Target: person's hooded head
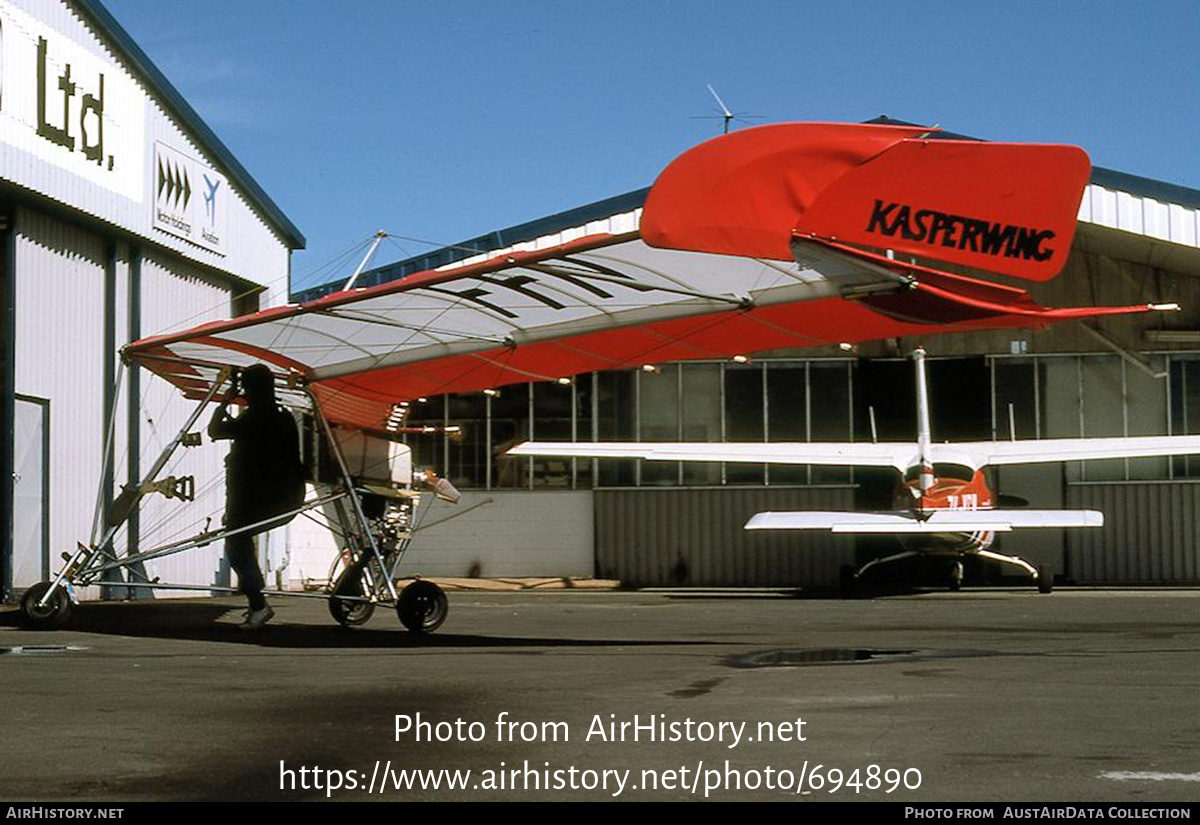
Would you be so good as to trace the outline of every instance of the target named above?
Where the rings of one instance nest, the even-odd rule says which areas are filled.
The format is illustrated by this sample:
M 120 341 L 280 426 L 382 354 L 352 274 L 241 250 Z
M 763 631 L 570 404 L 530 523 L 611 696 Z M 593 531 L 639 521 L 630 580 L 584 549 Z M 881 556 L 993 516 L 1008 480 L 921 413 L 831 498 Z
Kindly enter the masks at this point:
M 242 371 L 241 376 L 242 391 L 251 407 L 272 407 L 275 403 L 275 393 L 274 380 L 270 370 L 265 364 L 256 364 Z

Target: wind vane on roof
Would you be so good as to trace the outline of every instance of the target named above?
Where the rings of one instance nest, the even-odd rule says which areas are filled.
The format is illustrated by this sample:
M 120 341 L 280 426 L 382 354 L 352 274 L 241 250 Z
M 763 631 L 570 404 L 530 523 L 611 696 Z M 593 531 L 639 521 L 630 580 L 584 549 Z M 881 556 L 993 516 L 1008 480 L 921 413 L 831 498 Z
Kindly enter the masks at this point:
M 735 120 L 748 125 L 752 125 L 751 121 L 764 119 L 760 116 L 750 114 L 746 112 L 733 112 L 729 109 L 711 84 L 706 84 L 708 90 L 720 108 L 717 116 L 696 116 L 692 119 L 721 119 L 723 123 L 723 134 L 728 134 L 731 122 Z

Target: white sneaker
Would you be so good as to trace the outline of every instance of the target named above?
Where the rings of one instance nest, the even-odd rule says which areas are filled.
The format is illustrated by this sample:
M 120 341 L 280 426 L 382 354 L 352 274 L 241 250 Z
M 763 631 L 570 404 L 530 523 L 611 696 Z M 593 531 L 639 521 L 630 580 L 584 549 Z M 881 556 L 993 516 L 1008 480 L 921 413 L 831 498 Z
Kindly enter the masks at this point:
M 240 630 L 253 631 L 260 631 L 274 615 L 273 609 L 269 605 L 257 611 L 248 611 L 245 621 L 238 626 Z

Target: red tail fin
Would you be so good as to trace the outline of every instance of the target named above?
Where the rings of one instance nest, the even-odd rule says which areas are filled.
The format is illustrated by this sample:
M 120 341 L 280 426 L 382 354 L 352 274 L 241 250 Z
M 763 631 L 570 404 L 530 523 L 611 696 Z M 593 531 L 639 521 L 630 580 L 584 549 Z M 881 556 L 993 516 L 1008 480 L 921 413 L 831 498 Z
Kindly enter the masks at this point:
M 963 141 L 908 139 L 859 165 L 834 180 L 796 221 L 795 232 L 873 246 L 1038 281 L 1057 276 L 1069 253 L 1082 194 L 1090 173 L 1090 163 L 1084 150 L 1072 146 L 1004 144 Z

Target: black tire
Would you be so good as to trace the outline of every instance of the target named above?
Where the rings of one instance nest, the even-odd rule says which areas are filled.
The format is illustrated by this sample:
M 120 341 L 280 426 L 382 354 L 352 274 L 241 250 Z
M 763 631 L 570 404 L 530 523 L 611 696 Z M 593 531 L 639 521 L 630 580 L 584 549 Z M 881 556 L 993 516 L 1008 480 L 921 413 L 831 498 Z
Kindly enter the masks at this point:
M 857 571 L 855 567 L 851 565 L 844 565 L 840 568 L 839 575 L 839 589 L 840 595 L 844 598 L 849 598 L 854 595 L 857 583 Z
M 73 609 L 73 605 L 64 585 L 57 587 L 46 604 L 39 607 L 38 603 L 51 587 L 52 583 L 47 581 L 38 583 L 27 590 L 20 600 L 20 619 L 22 627 L 32 630 L 51 630 L 60 628 L 68 621 Z
M 1053 570 L 1050 564 L 1043 564 L 1038 566 L 1037 585 L 1039 593 L 1048 594 L 1052 592 L 1053 586 Z
M 400 592 L 396 609 L 401 622 L 408 630 L 418 633 L 430 633 L 437 629 L 444 621 L 448 613 L 448 600 L 443 590 L 437 585 L 428 581 L 418 580 L 409 584 Z
M 343 571 L 334 583 L 327 604 L 330 614 L 339 624 L 349 627 L 365 624 L 372 617 L 375 605 L 369 602 L 352 601 L 336 598 L 340 595 L 351 596 L 362 596 L 361 571 L 355 566 Z

